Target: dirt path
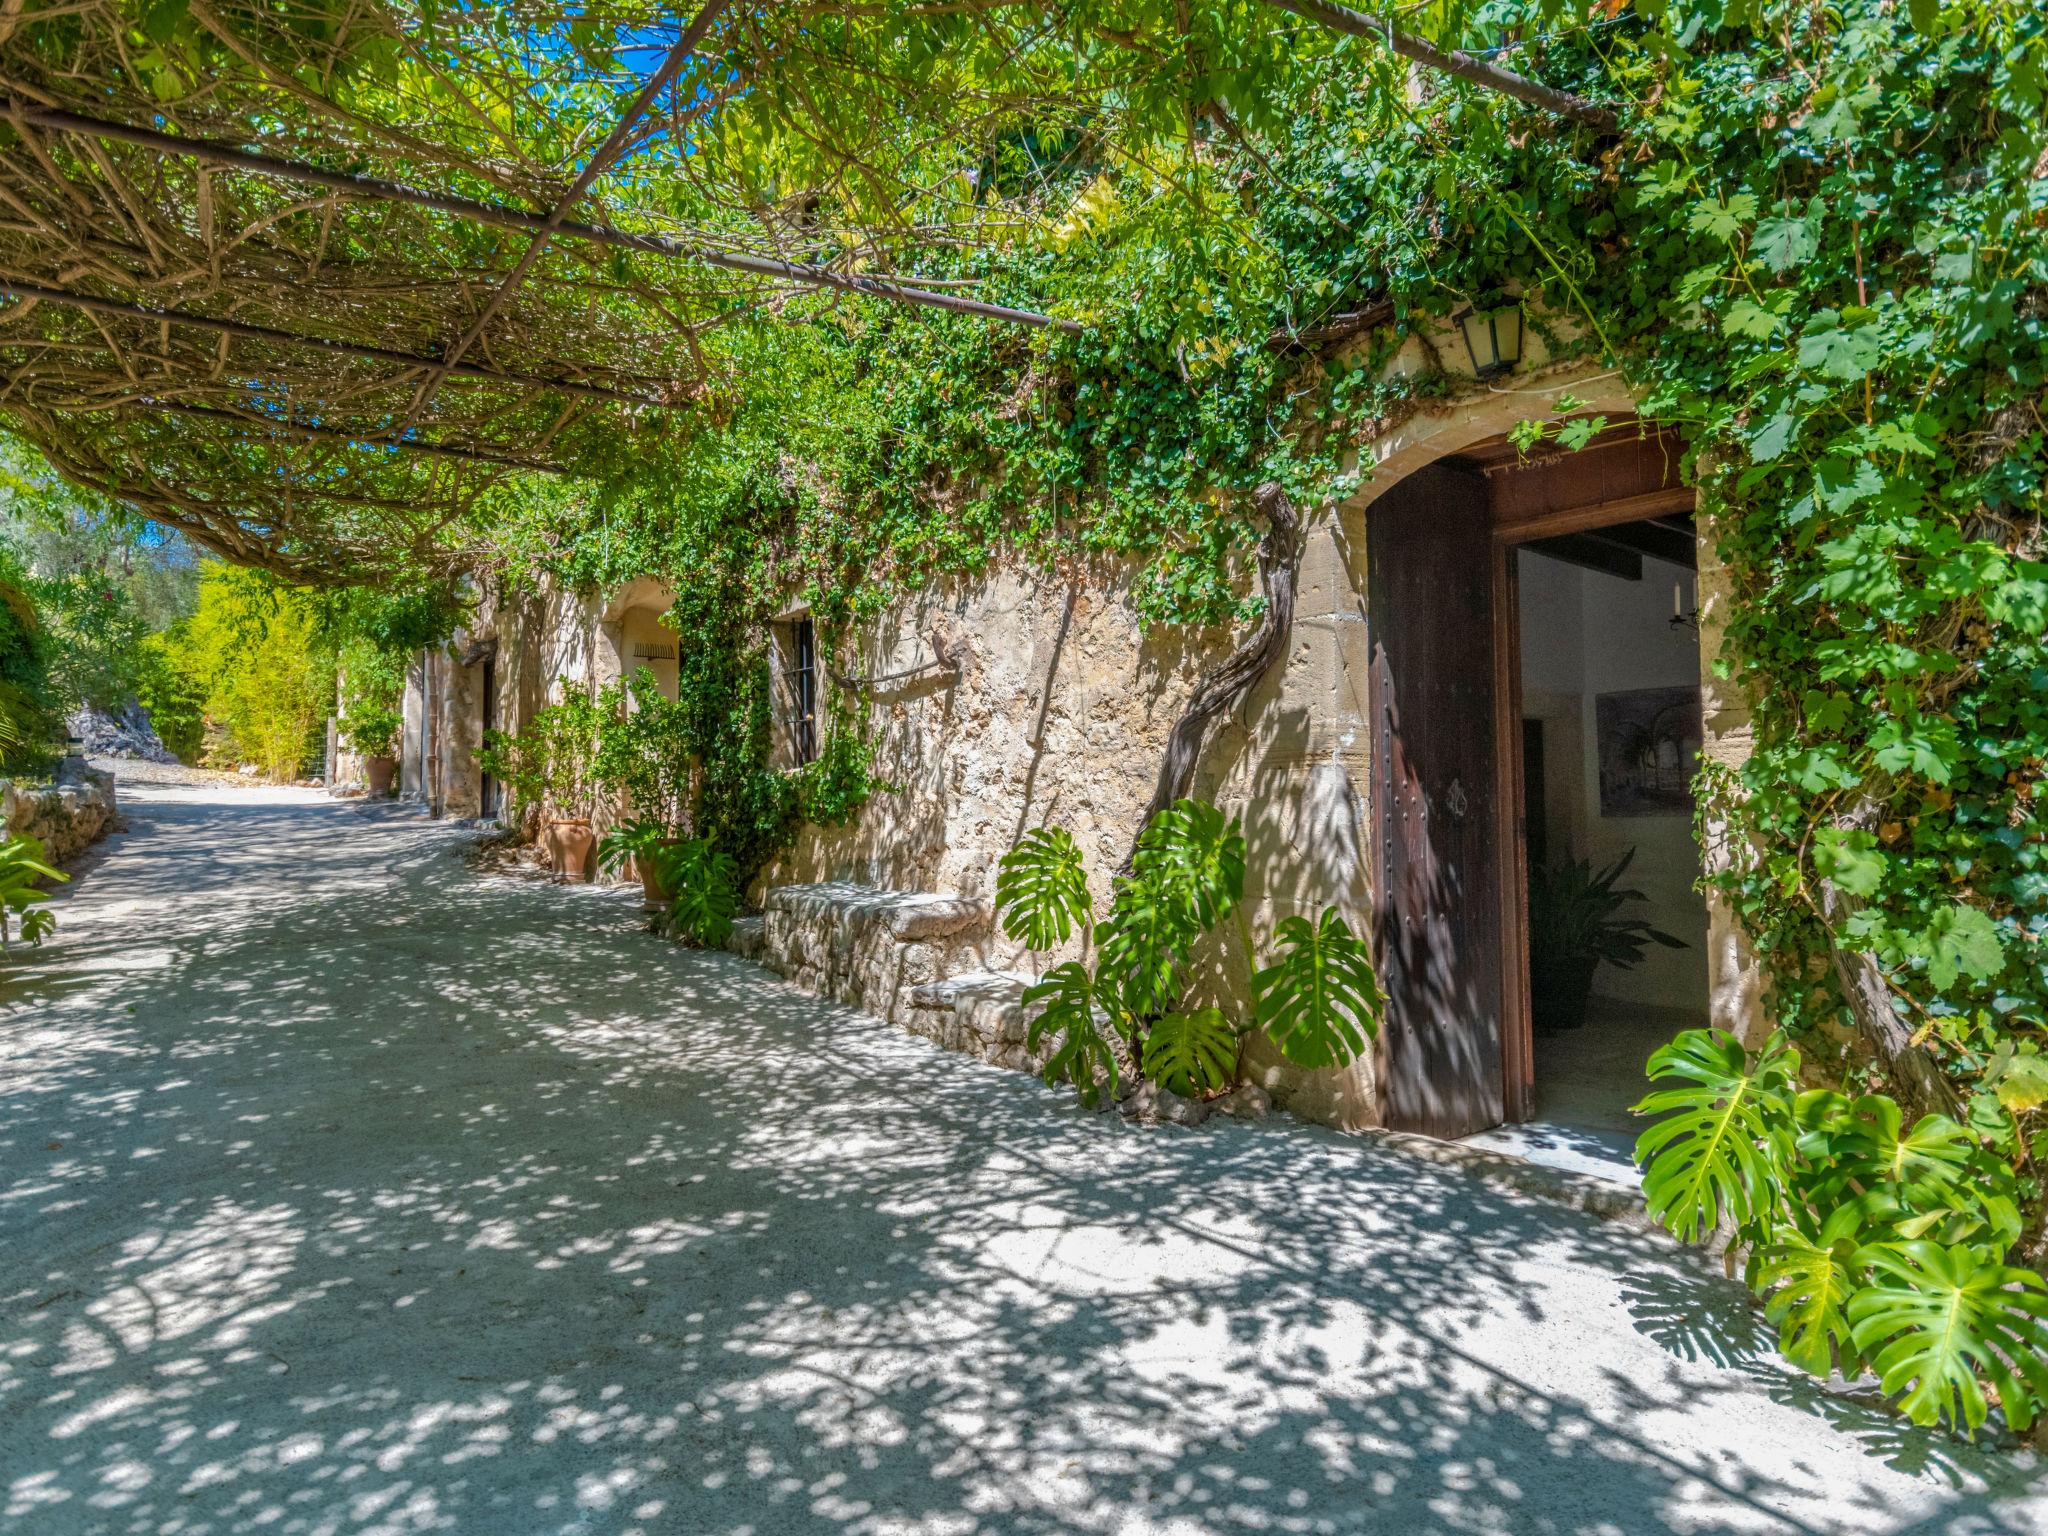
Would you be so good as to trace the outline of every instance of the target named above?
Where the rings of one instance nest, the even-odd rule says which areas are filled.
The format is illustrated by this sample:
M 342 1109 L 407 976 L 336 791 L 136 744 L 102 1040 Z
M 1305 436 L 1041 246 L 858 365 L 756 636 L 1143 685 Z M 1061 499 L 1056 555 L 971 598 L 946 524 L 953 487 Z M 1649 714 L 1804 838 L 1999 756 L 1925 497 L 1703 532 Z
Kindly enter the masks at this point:
M 30 1536 L 658 1533 L 1535 1533 L 2048 1531 L 2048 1481 L 2032 1458 L 1998 1460 L 1815 1392 L 1752 1347 L 1727 1352 L 1706 1324 L 1748 1317 L 1741 1292 L 1654 1240 L 1286 1121 L 1143 1131 L 1071 1110 L 1058 1094 L 809 999 L 730 956 L 685 953 L 638 932 L 621 898 L 476 877 L 451 852 L 450 830 L 297 792 L 158 785 L 124 788 L 132 830 L 60 906 L 60 941 L 0 986 L 0 1530 Z

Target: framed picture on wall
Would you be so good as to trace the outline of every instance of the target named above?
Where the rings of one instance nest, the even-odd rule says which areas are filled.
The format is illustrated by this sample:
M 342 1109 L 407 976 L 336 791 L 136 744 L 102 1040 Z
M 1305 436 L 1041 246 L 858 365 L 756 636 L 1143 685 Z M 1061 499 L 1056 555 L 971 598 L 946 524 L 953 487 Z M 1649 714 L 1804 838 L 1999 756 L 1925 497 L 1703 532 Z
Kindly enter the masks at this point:
M 1693 809 L 1692 782 L 1703 740 L 1701 694 L 1697 685 L 1625 691 L 1598 695 L 1595 702 L 1600 808 L 1602 817 L 1690 815 Z

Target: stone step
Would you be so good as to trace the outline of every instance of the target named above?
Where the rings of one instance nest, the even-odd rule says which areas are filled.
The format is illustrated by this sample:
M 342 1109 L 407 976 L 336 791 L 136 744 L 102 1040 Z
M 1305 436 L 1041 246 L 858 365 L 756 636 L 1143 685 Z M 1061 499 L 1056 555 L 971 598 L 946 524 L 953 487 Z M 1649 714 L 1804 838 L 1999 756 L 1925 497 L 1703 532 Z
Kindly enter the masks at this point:
M 830 922 L 850 928 L 883 927 L 895 938 L 905 941 L 951 936 L 987 922 L 990 914 L 986 905 L 974 899 L 930 893 L 894 891 L 838 882 L 773 887 L 763 904 L 765 913 L 785 913 L 802 920 Z

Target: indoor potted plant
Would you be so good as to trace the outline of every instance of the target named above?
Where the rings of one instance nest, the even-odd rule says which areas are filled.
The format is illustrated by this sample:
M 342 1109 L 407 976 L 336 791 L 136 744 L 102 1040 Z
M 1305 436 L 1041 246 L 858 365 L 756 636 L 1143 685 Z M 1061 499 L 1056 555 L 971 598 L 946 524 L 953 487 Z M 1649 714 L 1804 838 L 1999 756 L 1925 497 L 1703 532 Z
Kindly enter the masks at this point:
M 1635 856 L 1633 847 L 1597 874 L 1588 860 L 1566 860 L 1530 872 L 1529 918 L 1532 1024 L 1545 1033 L 1583 1025 L 1594 975 L 1602 961 L 1629 970 L 1640 964 L 1650 943 L 1669 948 L 1686 948 L 1685 941 L 1655 928 L 1645 919 L 1620 915 L 1625 905 L 1646 900 L 1640 891 L 1616 886 Z

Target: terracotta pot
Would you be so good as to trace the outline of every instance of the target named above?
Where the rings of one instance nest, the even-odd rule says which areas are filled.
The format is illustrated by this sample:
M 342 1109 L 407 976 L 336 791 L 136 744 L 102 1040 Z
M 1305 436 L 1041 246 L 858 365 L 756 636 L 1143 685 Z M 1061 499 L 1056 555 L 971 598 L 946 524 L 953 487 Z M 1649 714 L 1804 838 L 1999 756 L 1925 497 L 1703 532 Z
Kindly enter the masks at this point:
M 392 793 L 397 767 L 395 758 L 388 755 L 372 755 L 363 760 L 369 795 L 374 798 L 386 797 Z
M 661 878 L 657 869 L 650 860 L 636 858 L 633 863 L 642 884 L 645 900 L 651 903 L 666 904 L 673 900 L 674 893 Z M 672 836 L 661 840 L 665 846 L 676 846 L 687 839 Z
M 549 824 L 550 846 L 556 871 L 572 881 L 585 882 L 589 877 L 589 859 L 596 840 L 595 834 L 587 818 L 552 820 Z
M 644 899 L 649 903 L 664 904 L 672 900 L 672 893 L 661 880 L 656 870 L 650 862 L 635 858 L 635 865 L 643 890 Z

